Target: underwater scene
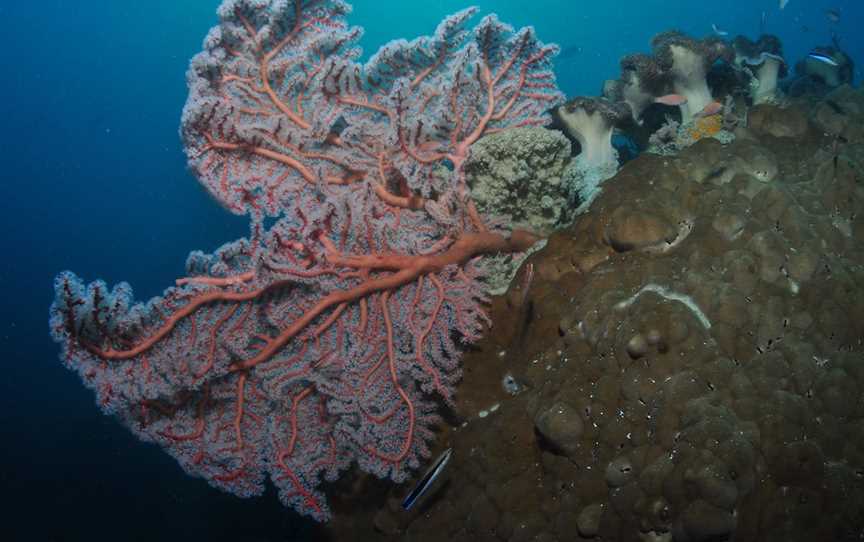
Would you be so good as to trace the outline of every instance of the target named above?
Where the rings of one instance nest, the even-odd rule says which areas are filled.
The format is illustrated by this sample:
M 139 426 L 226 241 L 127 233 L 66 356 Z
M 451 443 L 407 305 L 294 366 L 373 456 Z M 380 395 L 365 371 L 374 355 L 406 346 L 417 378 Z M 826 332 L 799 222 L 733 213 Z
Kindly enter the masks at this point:
M 766 0 L 696 3 L 677 0 L 424 2 L 315 0 L 53 1 L 2 4 L 2 217 L 6 239 L 2 327 L 2 541 L 354 541 L 837 542 L 864 540 L 864 177 L 863 3 L 858 0 Z

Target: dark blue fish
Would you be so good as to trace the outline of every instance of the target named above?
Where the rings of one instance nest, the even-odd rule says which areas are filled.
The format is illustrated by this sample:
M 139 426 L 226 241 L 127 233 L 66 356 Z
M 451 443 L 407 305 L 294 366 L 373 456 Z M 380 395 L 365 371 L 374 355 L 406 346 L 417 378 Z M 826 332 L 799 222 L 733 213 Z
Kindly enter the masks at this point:
M 438 477 L 444 470 L 449 461 L 452 454 L 452 448 L 449 448 L 443 452 L 426 472 L 416 486 L 404 499 L 402 505 L 404 510 L 410 510 L 422 497 L 433 484 Z
M 816 52 L 812 52 L 808 54 L 808 58 L 810 58 L 819 62 L 824 63 L 833 67 L 840 66 L 833 58 L 822 53 Z

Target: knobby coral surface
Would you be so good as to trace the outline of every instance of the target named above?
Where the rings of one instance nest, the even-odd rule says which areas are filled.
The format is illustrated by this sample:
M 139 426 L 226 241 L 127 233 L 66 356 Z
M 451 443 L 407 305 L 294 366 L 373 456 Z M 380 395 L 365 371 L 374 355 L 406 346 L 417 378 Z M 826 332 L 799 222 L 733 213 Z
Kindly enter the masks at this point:
M 441 445 L 453 448 L 447 483 L 418 510 L 402 511 L 398 504 L 405 491 L 394 486 L 389 506 L 368 510 L 379 533 L 362 532 L 363 519 L 349 525 L 358 536 L 339 530 L 337 540 L 564 541 L 779 541 L 850 540 L 861 536 L 864 514 L 864 400 L 864 249 L 864 92 L 844 86 L 820 102 L 801 101 L 784 108 L 762 104 L 750 110 L 747 135 L 727 144 L 706 137 L 674 156 L 643 155 L 627 163 L 570 228 L 558 232 L 524 264 L 519 288 L 493 300 L 494 328 L 467 354 L 464 390 L 455 400 L 465 422 L 451 430 Z
M 356 462 L 362 469 L 400 482 L 427 455 L 437 397 L 450 402 L 459 376 L 459 342 L 477 340 L 483 318 L 483 276 L 476 259 L 490 253 L 526 250 L 537 238 L 528 232 L 509 229 L 475 209 L 462 170 L 471 145 L 483 135 L 546 122 L 545 111 L 561 102 L 549 65 L 557 48 L 540 43 L 530 28 L 515 31 L 490 14 L 471 30 L 465 23 L 475 12 L 472 8 L 447 17 L 432 36 L 391 42 L 364 64 L 357 63 L 360 29 L 347 26 L 348 5 L 339 1 L 226 0 L 219 9 L 220 24 L 211 31 L 187 73 L 190 93 L 183 115 L 181 132 L 192 170 L 210 193 L 231 212 L 250 216 L 251 234 L 207 254 L 193 251 L 187 263 L 188 275 L 150 302 L 133 304 L 131 288 L 123 282 L 111 289 L 101 280 L 87 285 L 70 271 L 58 275 L 50 325 L 65 362 L 93 390 L 104 413 L 115 415 L 143 440 L 159 443 L 189 473 L 238 496 L 260 495 L 269 476 L 285 504 L 322 521 L 331 515 L 320 486 Z

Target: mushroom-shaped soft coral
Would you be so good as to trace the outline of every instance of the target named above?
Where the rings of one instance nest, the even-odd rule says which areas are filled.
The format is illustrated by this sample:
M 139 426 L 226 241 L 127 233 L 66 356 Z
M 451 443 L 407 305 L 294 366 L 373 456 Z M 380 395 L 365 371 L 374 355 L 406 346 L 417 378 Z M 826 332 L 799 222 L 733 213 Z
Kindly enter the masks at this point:
M 604 91 L 604 96 L 614 101 L 622 101 L 630 107 L 633 119 L 641 125 L 641 117 L 644 110 L 654 103 L 656 99 L 668 93 L 669 87 L 669 80 L 653 57 L 643 54 L 633 54 L 623 57 L 620 62 L 621 70 L 621 77 L 613 88 L 614 92 L 609 94 Z
M 737 36 L 733 43 L 736 56 L 735 62 L 740 67 L 748 69 L 755 79 L 751 89 L 751 94 L 754 104 L 770 102 L 777 97 L 777 84 L 779 79 L 786 76 L 787 68 L 782 56 L 782 45 L 779 39 L 773 35 L 763 35 L 755 42 L 744 36 Z
M 712 65 L 719 59 L 729 60 L 730 49 L 722 40 L 714 38 L 696 40 L 677 31 L 667 31 L 652 38 L 652 45 L 658 65 L 669 74 L 674 92 L 686 98 L 686 102 L 681 105 L 682 122 L 691 121 L 694 115 L 702 111 L 714 101 L 707 83 L 706 75 Z
M 588 168 L 607 168 L 611 166 L 617 166 L 617 154 L 611 143 L 612 136 L 615 125 L 631 115 L 630 109 L 625 103 L 612 101 L 605 98 L 593 97 L 577 97 L 570 100 L 557 109 L 557 114 L 561 122 L 572 137 L 578 141 L 581 147 L 581 152 L 578 158 L 581 167 Z

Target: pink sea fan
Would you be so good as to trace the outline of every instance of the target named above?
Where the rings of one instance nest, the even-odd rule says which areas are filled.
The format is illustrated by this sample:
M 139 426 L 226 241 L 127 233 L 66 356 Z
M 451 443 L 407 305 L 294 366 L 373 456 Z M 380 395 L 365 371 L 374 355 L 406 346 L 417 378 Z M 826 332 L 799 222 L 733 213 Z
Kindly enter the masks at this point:
M 219 9 L 220 23 L 209 35 L 187 74 L 190 92 L 180 128 L 191 167 L 208 191 L 231 212 L 250 215 L 251 236 L 228 244 L 209 255 L 196 251 L 189 256 L 186 276 L 158 297 L 136 305 L 127 283 L 110 289 L 101 280 L 87 285 L 69 271 L 57 276 L 50 326 L 65 361 L 94 390 L 103 412 L 117 416 L 143 440 L 160 444 L 190 473 L 238 496 L 260 495 L 269 477 L 286 505 L 322 521 L 331 514 L 319 484 L 337 479 L 350 464 L 399 482 L 428 455 L 437 400 L 451 401 L 459 376 L 460 341 L 476 341 L 484 323 L 483 273 L 477 259 L 494 252 L 526 250 L 536 239 L 532 234 L 495 226 L 474 207 L 462 169 L 472 143 L 485 134 L 548 121 L 544 112 L 562 101 L 548 67 L 556 48 L 539 43 L 530 28 L 516 32 L 490 15 L 471 31 L 464 26 L 474 9 L 444 19 L 434 36 L 390 43 L 364 64 L 357 63 L 359 29 L 347 27 L 344 17 L 351 8 L 340 1 L 226 0 Z

